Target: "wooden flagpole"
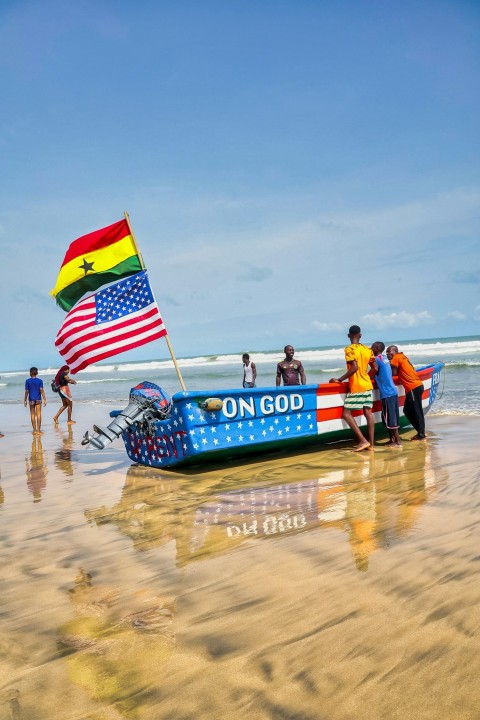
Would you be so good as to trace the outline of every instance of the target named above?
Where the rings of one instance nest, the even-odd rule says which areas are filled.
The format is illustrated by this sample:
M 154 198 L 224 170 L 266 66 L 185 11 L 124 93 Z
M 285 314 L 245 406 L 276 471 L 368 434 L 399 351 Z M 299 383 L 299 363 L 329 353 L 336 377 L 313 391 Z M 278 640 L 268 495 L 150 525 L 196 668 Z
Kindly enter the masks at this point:
M 168 331 L 164 336 L 179 379 L 179 381 L 183 391 L 186 391 L 186 389 L 181 372 L 171 345 L 169 338 Z M 131 226 L 129 217 L 128 213 L 124 210 L 124 215 L 132 238 L 135 249 L 139 258 L 142 269 L 145 269 L 145 265 L 134 234 L 133 230 Z

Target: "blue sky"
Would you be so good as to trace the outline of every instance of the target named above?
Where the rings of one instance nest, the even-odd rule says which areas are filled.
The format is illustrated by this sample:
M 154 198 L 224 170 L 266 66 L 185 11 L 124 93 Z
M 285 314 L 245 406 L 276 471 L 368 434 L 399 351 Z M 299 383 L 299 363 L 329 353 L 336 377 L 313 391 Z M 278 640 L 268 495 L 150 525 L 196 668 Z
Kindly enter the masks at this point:
M 366 336 L 390 340 L 478 334 L 480 315 L 480 265 L 479 250 L 480 4 L 472 1 L 304 0 L 211 1 L 3 0 L 0 12 L 0 169 L 1 328 L 3 337 L 0 370 L 59 364 L 53 341 L 65 315 L 49 295 L 69 243 L 79 236 L 117 221 L 127 209 L 177 356 L 282 348 L 287 342 L 302 347 L 344 343 L 347 326 L 359 322 Z M 167 357 L 165 343 L 154 343 L 127 355 L 130 360 Z

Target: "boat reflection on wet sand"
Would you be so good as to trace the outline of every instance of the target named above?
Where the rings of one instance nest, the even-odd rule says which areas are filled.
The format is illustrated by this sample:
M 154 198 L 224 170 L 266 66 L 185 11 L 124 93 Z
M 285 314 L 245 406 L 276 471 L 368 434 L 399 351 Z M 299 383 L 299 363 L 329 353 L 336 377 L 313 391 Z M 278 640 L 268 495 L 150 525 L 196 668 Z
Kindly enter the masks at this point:
M 174 544 L 176 565 L 180 568 L 227 553 L 235 566 L 235 551 L 252 540 L 285 541 L 297 534 L 335 531 L 347 537 L 357 570 L 367 571 L 370 555 L 379 548 L 391 548 L 413 529 L 420 507 L 435 493 L 438 485 L 447 479 L 443 472 L 434 473 L 431 462 L 432 447 L 420 443 L 402 453 L 386 451 L 367 456 L 351 455 L 349 464 L 341 470 L 320 469 L 312 480 L 312 465 L 291 463 L 292 482 L 277 482 L 288 475 L 288 464 L 271 462 L 251 468 L 258 476 L 258 482 L 246 480 L 245 468 L 190 477 L 173 478 L 140 466 L 129 468 L 119 501 L 114 506 L 85 510 L 86 519 L 98 526 L 110 524 L 131 541 L 138 552 L 147 554 L 156 549 Z M 146 590 L 142 596 L 132 595 L 122 605 L 109 588 L 94 587 L 90 577 L 81 568 L 70 594 L 76 616 L 59 630 L 60 643 L 70 651 L 67 661 L 71 680 L 85 689 L 94 700 L 112 703 L 126 717 L 135 717 L 135 702 L 146 708 L 159 699 L 147 691 L 152 664 L 160 675 L 166 671 L 176 643 L 177 624 L 181 629 L 182 644 L 188 644 L 184 623 L 190 627 L 184 594 L 178 611 L 175 597 L 156 596 Z M 203 638 L 213 657 L 224 652 L 213 637 Z M 239 555 L 238 566 L 240 573 L 244 562 Z M 110 677 L 110 683 L 101 680 Z
M 201 476 L 163 477 L 158 472 L 139 466 L 129 468 L 119 502 L 111 506 L 85 510 L 87 520 L 99 526 L 110 524 L 131 541 L 138 552 L 146 553 L 173 543 L 177 568 L 232 552 L 231 561 L 235 565 L 235 552 L 241 544 L 257 540 L 286 540 L 295 534 L 329 531 L 341 532 L 348 539 L 356 566 L 361 571 L 367 570 L 370 555 L 378 548 L 390 548 L 414 527 L 419 507 L 435 492 L 441 477 L 435 477 L 431 467 L 431 448 L 425 444 L 419 444 L 403 453 L 387 452 L 364 456 L 352 455 L 348 466 L 340 470 L 321 469 L 312 480 L 312 465 L 291 463 L 292 482 L 278 482 L 279 477 L 288 477 L 288 465 L 268 462 L 251 470 L 259 476 L 258 483 L 246 481 L 245 469 L 213 472 Z M 148 690 L 152 662 L 160 675 L 167 666 L 176 645 L 176 624 L 184 625 L 185 619 L 177 618 L 176 598 L 156 595 L 146 590 L 139 596 L 137 592 L 119 602 L 118 593 L 110 587 L 95 587 L 90 576 L 81 567 L 70 593 L 75 616 L 59 629 L 59 641 L 68 654 L 66 658 L 70 679 L 85 689 L 93 700 L 111 703 L 127 717 L 134 717 L 136 704 L 147 707 L 154 698 Z M 219 652 L 211 638 L 207 644 Z M 243 562 L 239 556 L 239 570 Z
M 128 471 L 120 500 L 111 508 L 90 509 L 85 512 L 87 519 L 98 524 L 113 523 L 123 535 L 129 536 L 137 550 L 145 550 L 175 541 L 177 565 L 181 566 L 191 561 L 230 551 L 243 542 L 258 539 L 279 538 L 302 532 L 336 529 L 346 533 L 358 570 L 367 570 L 369 555 L 379 547 L 388 548 L 405 535 L 414 526 L 419 507 L 432 495 L 441 479 L 431 469 L 432 448 L 422 442 L 407 452 L 387 452 L 352 457 L 349 466 L 336 470 L 321 470 L 315 479 L 310 479 L 312 466 L 304 466 L 305 479 L 301 480 L 302 466 L 295 463 L 295 481 L 276 484 L 274 463 L 271 481 L 265 468 L 261 473 L 261 482 L 257 485 L 243 480 L 240 487 L 234 487 L 236 474 L 210 473 L 206 477 L 196 476 L 194 484 L 185 477 L 175 480 L 144 467 L 132 466 Z M 288 474 L 282 465 L 282 477 Z M 221 489 L 215 482 L 221 479 Z

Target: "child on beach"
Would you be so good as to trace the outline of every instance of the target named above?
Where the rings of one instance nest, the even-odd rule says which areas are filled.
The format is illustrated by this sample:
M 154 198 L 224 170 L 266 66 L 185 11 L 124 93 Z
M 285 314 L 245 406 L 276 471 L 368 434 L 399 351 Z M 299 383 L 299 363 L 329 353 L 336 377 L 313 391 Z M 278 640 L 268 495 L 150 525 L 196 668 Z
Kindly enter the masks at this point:
M 59 387 L 59 394 L 62 400 L 62 406 L 53 419 L 55 425 L 58 424 L 59 417 L 67 408 L 67 423 L 72 424 L 77 421 L 72 420 L 72 407 L 73 403 L 71 394 L 69 384 L 76 384 L 76 381 L 69 377 L 69 366 L 65 365 L 60 368 L 60 369 L 55 377 L 54 383 Z
M 43 381 L 38 377 L 38 369 L 35 367 L 30 367 L 30 376 L 25 382 L 24 406 L 26 407 L 28 401 L 30 408 L 30 414 L 33 431 L 33 435 L 39 435 L 43 434 L 41 430 L 41 418 L 42 398 L 44 407 L 47 402 L 43 386 Z
M 379 391 L 382 407 L 381 413 L 383 425 L 389 432 L 390 440 L 387 444 L 387 447 L 401 447 L 401 443 L 399 433 L 399 424 L 400 418 L 399 413 L 398 392 L 393 380 L 391 367 L 386 357 L 382 354 L 385 349 L 384 342 L 377 341 L 372 344 L 371 349 L 375 357 L 375 364 L 371 365 L 370 377 L 375 379 Z
M 353 448 L 354 452 L 374 449 L 374 421 L 372 413 L 373 401 L 373 385 L 368 373 L 369 366 L 375 362 L 372 350 L 360 343 L 361 331 L 359 325 L 352 325 L 349 329 L 348 335 L 351 344 L 344 349 L 347 366 L 347 371 L 339 378 L 330 379 L 330 383 L 342 382 L 348 378 L 349 384 L 349 391 L 346 396 L 342 414 L 342 418 L 351 428 L 358 440 L 358 444 Z M 363 435 L 352 414 L 352 410 L 362 410 L 367 422 L 368 434 L 368 441 Z

